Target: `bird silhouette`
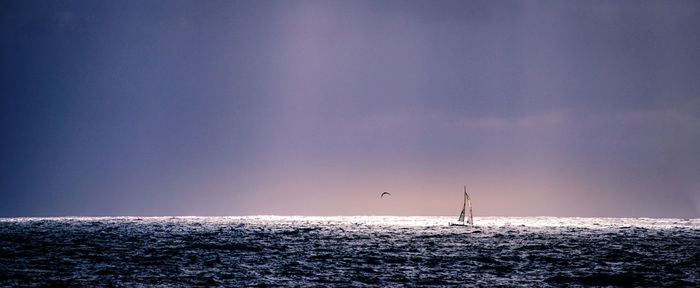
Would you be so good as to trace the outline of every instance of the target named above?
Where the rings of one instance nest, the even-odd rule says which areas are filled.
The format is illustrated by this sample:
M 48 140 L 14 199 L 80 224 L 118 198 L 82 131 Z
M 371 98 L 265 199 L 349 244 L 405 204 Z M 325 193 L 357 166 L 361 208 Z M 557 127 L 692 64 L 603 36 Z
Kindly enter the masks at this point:
M 383 192 L 382 194 L 381 192 L 380 198 L 382 198 L 386 195 L 392 196 L 391 195 L 391 193 L 387 192 Z

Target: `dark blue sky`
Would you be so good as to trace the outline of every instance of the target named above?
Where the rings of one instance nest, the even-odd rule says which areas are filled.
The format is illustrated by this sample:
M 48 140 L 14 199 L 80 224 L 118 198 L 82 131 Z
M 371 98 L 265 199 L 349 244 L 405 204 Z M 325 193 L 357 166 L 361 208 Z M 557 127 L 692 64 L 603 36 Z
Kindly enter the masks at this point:
M 450 215 L 459 213 L 461 185 L 469 184 L 477 216 L 502 215 L 700 217 L 700 1 L 0 1 L 0 216 L 135 215 L 248 215 L 252 214 L 311 215 Z M 377 200 L 381 191 L 392 191 L 392 199 Z

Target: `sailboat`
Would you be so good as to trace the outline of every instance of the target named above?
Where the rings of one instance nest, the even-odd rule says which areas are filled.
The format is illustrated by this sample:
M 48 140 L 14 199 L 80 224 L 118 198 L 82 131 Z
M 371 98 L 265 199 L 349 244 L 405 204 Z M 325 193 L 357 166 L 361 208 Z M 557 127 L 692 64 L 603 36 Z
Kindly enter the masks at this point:
M 457 223 L 450 223 L 450 226 L 468 226 L 473 227 L 472 207 L 470 198 L 466 190 L 466 186 L 464 186 L 464 200 L 463 209 L 462 209 Z M 469 208 L 469 214 L 467 220 L 466 224 L 465 222 L 465 217 L 467 205 Z

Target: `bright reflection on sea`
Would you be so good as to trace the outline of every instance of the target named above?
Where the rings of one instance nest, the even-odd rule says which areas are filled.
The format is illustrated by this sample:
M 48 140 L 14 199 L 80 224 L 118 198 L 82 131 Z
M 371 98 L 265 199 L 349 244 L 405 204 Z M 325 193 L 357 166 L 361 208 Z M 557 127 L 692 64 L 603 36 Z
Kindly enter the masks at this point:
M 497 228 L 517 226 L 524 227 L 564 227 L 598 229 L 628 227 L 655 228 L 659 229 L 684 227 L 700 229 L 700 219 L 654 218 L 597 218 L 575 217 L 474 217 L 474 223 L 477 228 Z M 265 215 L 263 216 L 228 217 L 219 220 L 234 220 L 246 222 L 250 221 L 255 222 L 283 224 L 319 223 L 345 225 L 350 224 L 373 226 L 420 227 L 446 226 L 457 220 L 455 216 L 277 216 Z M 208 221 L 217 221 L 212 218 Z
M 647 286 L 696 287 L 699 283 L 697 253 L 700 219 L 642 218 L 474 217 L 475 227 L 448 226 L 457 216 L 243 216 L 239 217 L 100 217 L 10 218 L 0 220 L 0 286 L 232 286 L 239 287 L 262 286 L 458 286 L 560 287 L 565 286 Z
M 456 222 L 456 216 L 293 216 L 259 215 L 257 216 L 179 216 L 157 217 L 134 217 L 130 216 L 118 217 L 49 217 L 5 218 L 0 221 L 16 222 L 49 220 L 58 221 L 90 221 L 113 222 L 134 221 L 146 223 L 158 222 L 170 220 L 184 223 L 217 224 L 236 223 L 265 224 L 308 225 L 312 224 L 377 226 L 390 227 L 448 227 L 449 223 Z M 531 228 L 558 228 L 613 229 L 631 227 L 658 229 L 683 228 L 700 229 L 700 218 L 683 219 L 675 218 L 608 218 L 574 217 L 474 217 L 474 226 L 481 229 L 522 227 Z M 467 227 L 454 227 L 451 229 L 464 229 Z

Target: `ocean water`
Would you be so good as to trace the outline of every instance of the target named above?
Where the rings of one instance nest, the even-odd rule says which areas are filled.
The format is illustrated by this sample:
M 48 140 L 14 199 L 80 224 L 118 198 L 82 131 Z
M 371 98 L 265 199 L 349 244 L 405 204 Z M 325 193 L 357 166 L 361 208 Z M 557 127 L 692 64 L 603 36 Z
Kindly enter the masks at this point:
M 0 286 L 234 286 L 239 287 L 262 286 L 475 286 L 488 287 L 507 286 L 540 287 L 613 286 L 700 287 L 700 219 L 645 219 L 524 217 L 475 217 L 476 228 L 453 227 L 446 225 L 455 217 L 302 217 L 256 216 L 252 217 L 144 217 L 74 218 L 0 218 Z

